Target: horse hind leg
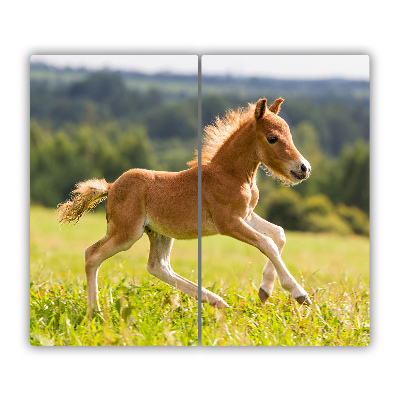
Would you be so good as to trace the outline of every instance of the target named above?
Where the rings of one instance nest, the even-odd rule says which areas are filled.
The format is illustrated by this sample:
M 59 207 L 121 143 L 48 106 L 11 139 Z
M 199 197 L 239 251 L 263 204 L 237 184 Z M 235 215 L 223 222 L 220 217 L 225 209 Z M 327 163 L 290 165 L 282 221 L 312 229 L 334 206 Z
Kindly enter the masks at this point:
M 160 235 L 152 231 L 146 231 L 150 241 L 150 250 L 147 268 L 148 272 L 159 279 L 198 300 L 198 285 L 174 272 L 170 264 L 170 255 L 174 239 Z M 224 308 L 228 307 L 227 303 L 219 296 L 201 287 L 201 300 L 208 303 L 212 306 L 218 308 Z
M 87 315 L 91 317 L 93 310 L 100 311 L 98 295 L 98 282 L 97 284 L 98 271 L 103 261 L 122 251 L 127 250 L 143 235 L 143 228 L 138 226 L 136 230 L 129 235 L 122 235 L 114 230 L 115 233 L 111 233 L 109 228 L 106 235 L 100 240 L 86 249 L 85 252 L 85 269 L 87 281 L 87 298 L 88 300 Z

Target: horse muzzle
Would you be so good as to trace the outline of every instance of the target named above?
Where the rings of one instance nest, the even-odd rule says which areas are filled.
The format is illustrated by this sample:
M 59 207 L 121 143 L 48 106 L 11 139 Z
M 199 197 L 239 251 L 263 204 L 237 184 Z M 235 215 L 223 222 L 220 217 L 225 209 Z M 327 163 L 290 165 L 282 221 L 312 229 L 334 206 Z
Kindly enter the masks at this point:
M 291 177 L 295 178 L 296 181 L 301 181 L 307 179 L 310 175 L 311 171 L 311 167 L 307 160 L 303 159 L 297 167 L 295 168 L 290 169 L 290 171 Z

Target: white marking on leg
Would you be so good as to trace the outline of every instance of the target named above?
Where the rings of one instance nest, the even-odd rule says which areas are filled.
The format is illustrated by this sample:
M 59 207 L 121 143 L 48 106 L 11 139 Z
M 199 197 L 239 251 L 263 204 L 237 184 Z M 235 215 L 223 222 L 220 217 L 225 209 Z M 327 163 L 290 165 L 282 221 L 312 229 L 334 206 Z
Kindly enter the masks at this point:
M 198 285 L 174 272 L 170 263 L 170 255 L 173 243 L 173 239 L 165 236 L 160 235 L 154 232 L 147 232 L 150 240 L 150 252 L 147 267 L 148 272 L 168 284 L 198 300 Z M 223 308 L 228 306 L 221 297 L 203 288 L 201 290 L 202 301 L 207 302 L 211 305 L 218 308 Z
M 286 239 L 283 228 L 282 228 L 263 219 L 253 212 L 245 221 L 246 223 L 258 232 L 266 236 L 270 236 L 277 246 L 280 255 L 286 242 Z M 274 266 L 270 260 L 268 260 L 264 267 L 262 274 L 262 282 L 259 288 L 263 289 L 268 296 L 271 296 L 272 294 L 274 283 L 277 276 L 276 270 Z
M 290 273 L 284 263 L 280 255 L 278 248 L 272 239 L 264 236 L 264 240 L 260 241 L 260 250 L 270 259 L 273 264 L 275 268 L 281 285 L 283 289 L 287 290 L 295 298 L 302 296 L 307 296 L 307 292 L 299 285 L 295 279 Z
M 281 284 L 283 288 L 291 293 L 294 298 L 301 296 L 308 298 L 306 292 L 296 281 L 287 269 L 280 255 L 280 252 L 276 243 L 269 237 L 257 231 L 244 220 L 239 217 L 238 218 L 227 220 L 220 219 L 219 222 L 223 222 L 218 228 L 219 232 L 222 234 L 228 235 L 244 242 L 252 245 L 259 249 L 263 254 L 267 256 L 274 266 Z

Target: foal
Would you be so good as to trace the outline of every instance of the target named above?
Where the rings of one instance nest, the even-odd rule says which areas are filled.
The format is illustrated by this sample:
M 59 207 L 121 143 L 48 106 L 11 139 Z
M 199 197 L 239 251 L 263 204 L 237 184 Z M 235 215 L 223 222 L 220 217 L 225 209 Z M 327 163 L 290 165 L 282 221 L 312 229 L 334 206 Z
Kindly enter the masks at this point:
M 288 290 L 299 303 L 311 304 L 306 292 L 289 273 L 280 256 L 285 240 L 283 229 L 264 220 L 252 212 L 258 200 L 258 191 L 255 181 L 257 166 L 262 163 L 281 179 L 291 183 L 298 183 L 309 176 L 311 167 L 294 146 L 288 126 L 284 120 L 277 115 L 283 99 L 277 99 L 268 110 L 266 99 L 260 99 L 256 105 L 250 105 L 247 109 L 228 113 L 224 120 L 217 119 L 216 125 L 206 128 L 206 137 L 201 165 L 202 171 L 202 235 L 225 234 L 257 247 L 269 260 L 263 270 L 263 279 L 259 292 L 260 301 L 264 302 L 271 295 L 276 275 L 284 289 Z M 97 278 L 99 267 L 103 261 L 121 251 L 129 249 L 145 232 L 150 239 L 150 251 L 147 267 L 148 272 L 171 285 L 197 299 L 199 294 L 197 285 L 175 273 L 170 266 L 170 254 L 174 239 L 192 239 L 198 237 L 198 161 L 196 157 L 189 164 L 192 168 L 179 172 L 162 172 L 134 169 L 127 171 L 113 183 L 95 179 L 78 183 L 69 200 L 58 205 L 58 216 L 60 223 L 78 221 L 85 211 L 95 206 L 107 196 L 106 208 L 107 230 L 105 236 L 85 250 L 85 270 L 87 279 L 88 315 L 94 310 L 99 310 Z M 223 308 L 228 306 L 221 297 L 201 287 L 201 300 L 217 308 Z
M 289 128 L 286 122 L 278 115 L 283 99 L 279 98 L 268 109 L 266 99 L 260 99 L 256 105 L 250 105 L 247 109 L 228 112 L 224 119 L 217 119 L 214 125 L 205 128 L 206 135 L 202 153 L 202 236 L 218 234 L 227 235 L 256 247 L 269 259 L 264 268 L 262 283 L 259 290 L 259 298 L 264 303 L 271 294 L 276 276 L 278 276 L 281 286 L 286 290 L 300 303 L 312 304 L 306 292 L 288 271 L 280 256 L 286 239 L 282 228 L 264 220 L 253 211 L 258 201 L 259 193 L 256 183 L 256 171 L 261 162 L 279 179 L 287 184 L 296 184 L 310 176 L 311 167 L 294 146 Z M 189 164 L 194 166 L 199 163 L 196 158 Z

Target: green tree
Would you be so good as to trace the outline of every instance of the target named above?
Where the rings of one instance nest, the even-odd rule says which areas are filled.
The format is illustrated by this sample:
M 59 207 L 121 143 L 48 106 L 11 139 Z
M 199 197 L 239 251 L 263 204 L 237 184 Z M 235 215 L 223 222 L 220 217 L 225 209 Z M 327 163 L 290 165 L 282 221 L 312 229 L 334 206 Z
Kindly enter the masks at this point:
M 320 147 L 320 141 L 316 130 L 313 124 L 309 121 L 304 120 L 294 127 L 292 131 L 293 141 L 300 152 L 310 163 L 312 170 L 311 176 L 304 182 L 294 188 L 296 191 L 304 196 L 308 196 L 318 194 L 320 190 L 321 181 L 325 181 L 326 177 L 324 174 L 324 165 L 326 161 L 326 156 L 324 156 Z
M 81 175 L 82 167 L 80 162 L 80 158 L 76 157 L 75 148 L 69 137 L 65 133 L 60 131 L 55 136 L 43 143 L 43 145 L 36 149 L 35 157 L 37 162 L 31 165 L 31 200 L 47 206 L 54 207 L 65 198 L 78 180 L 82 180 L 83 176 Z
M 284 187 L 278 189 L 272 193 L 268 201 L 265 213 L 268 220 L 269 221 L 286 229 L 293 230 L 301 230 L 301 217 L 303 209 L 301 196 L 293 190 L 289 188 Z
M 197 104 L 189 103 L 178 104 L 180 103 L 170 104 L 162 104 L 147 121 L 149 135 L 151 138 L 166 139 L 173 137 L 178 137 L 184 139 L 189 139 L 197 137 Z
M 303 199 L 304 203 L 301 218 L 301 224 L 302 230 L 317 232 L 333 232 L 341 234 L 348 234 L 352 233 L 351 227 L 338 215 L 334 206 L 327 196 L 320 194 Z
M 118 140 L 117 149 L 121 162 L 121 166 L 124 171 L 134 168 L 157 169 L 157 165 L 151 145 L 144 128 L 136 127 L 138 128 L 130 128 L 129 130 L 122 133 Z
M 337 200 L 342 202 L 350 206 L 356 206 L 368 214 L 369 210 L 369 147 L 365 142 L 358 140 L 354 145 L 344 150 L 338 164 L 340 172 L 338 183 L 338 188 L 340 188 L 340 196 Z
M 354 233 L 362 235 L 369 235 L 370 229 L 368 216 L 362 211 L 359 208 L 352 206 L 349 207 L 342 203 L 340 203 L 337 208 L 339 214 L 341 218 L 347 222 L 351 227 Z
M 296 146 L 302 155 L 312 164 L 320 162 L 320 161 L 323 156 L 320 146 L 320 140 L 317 132 L 313 124 L 307 120 L 302 121 L 292 129 L 293 140 Z

